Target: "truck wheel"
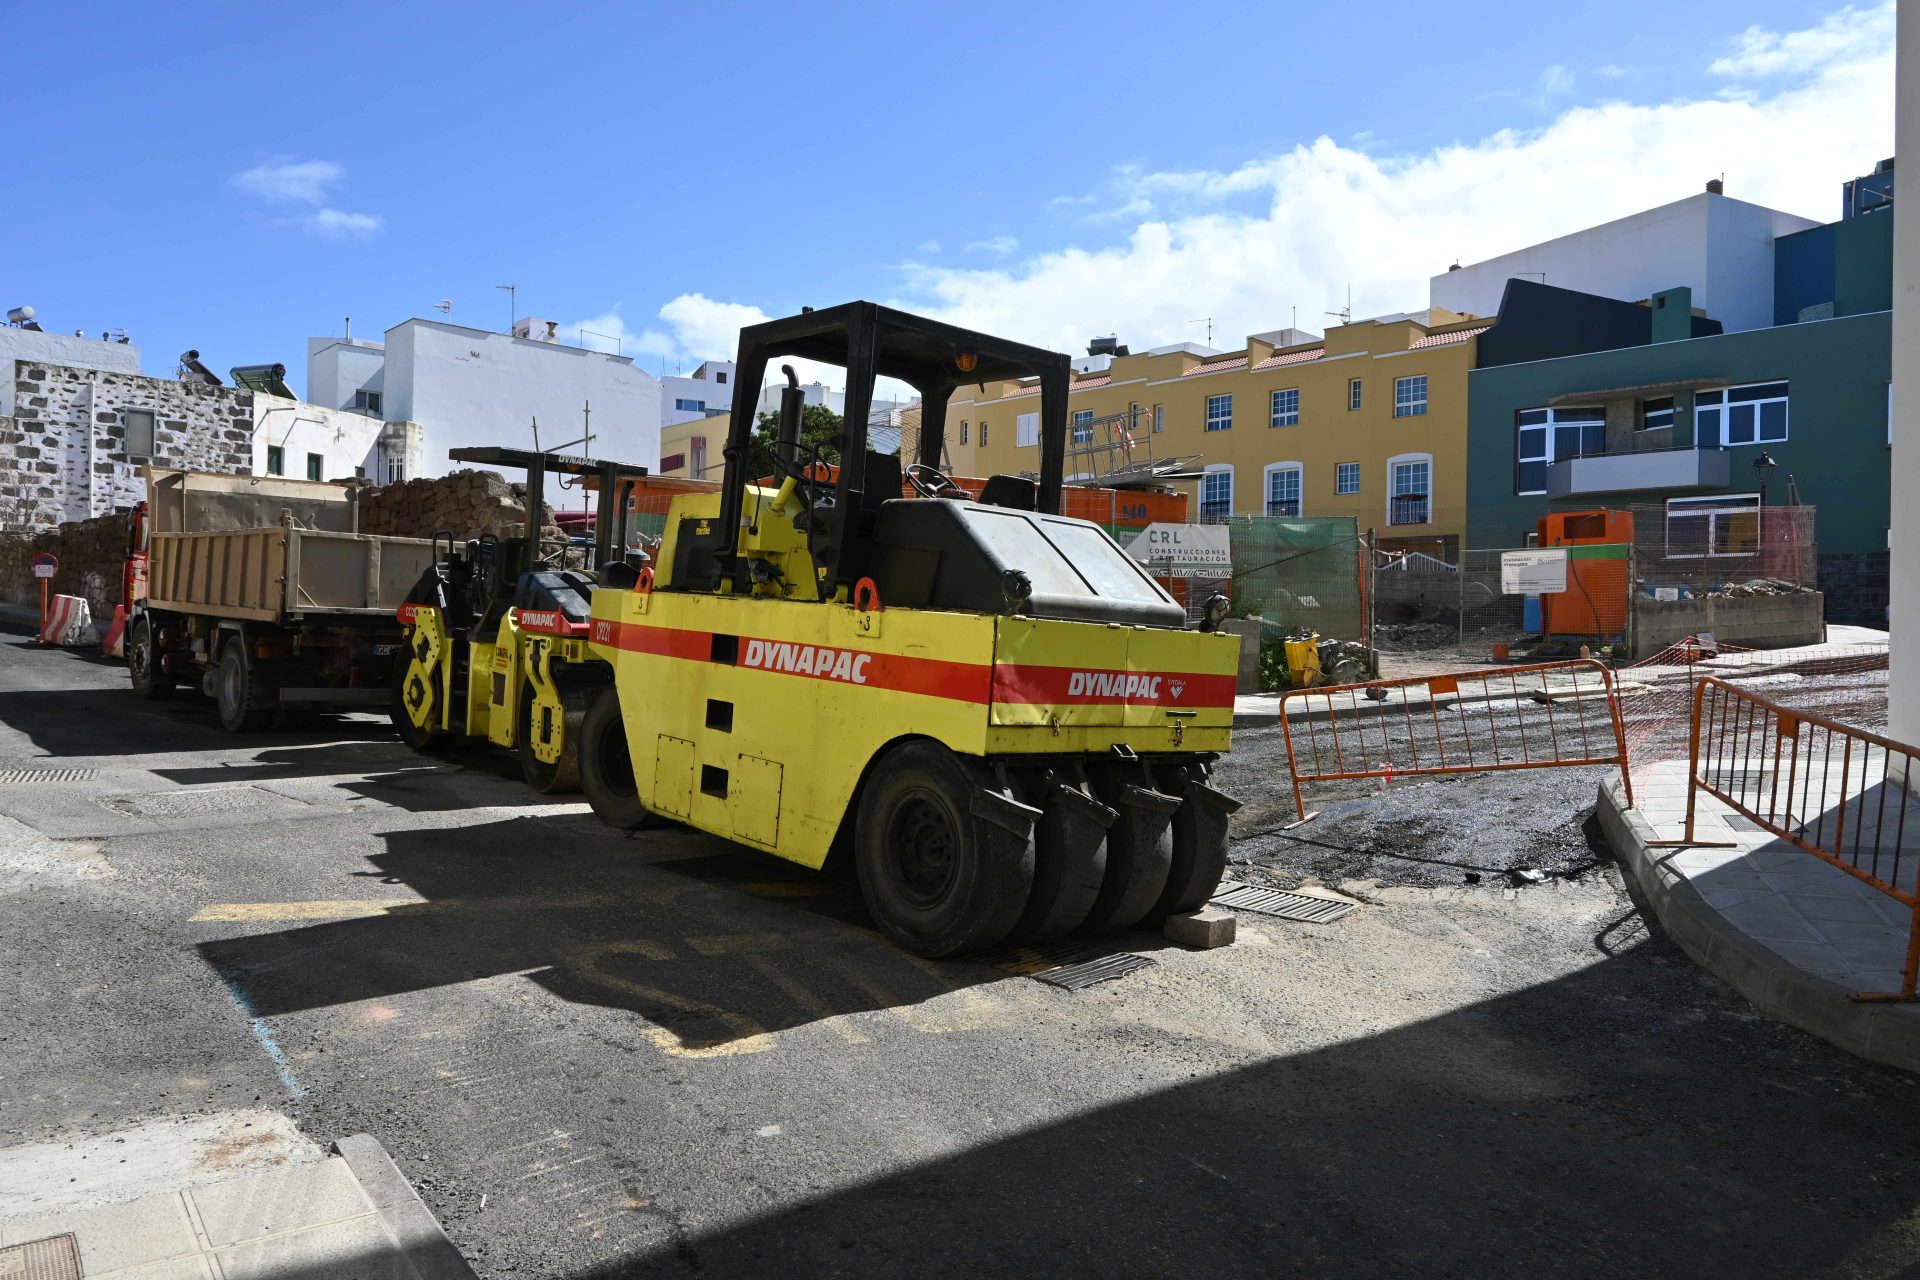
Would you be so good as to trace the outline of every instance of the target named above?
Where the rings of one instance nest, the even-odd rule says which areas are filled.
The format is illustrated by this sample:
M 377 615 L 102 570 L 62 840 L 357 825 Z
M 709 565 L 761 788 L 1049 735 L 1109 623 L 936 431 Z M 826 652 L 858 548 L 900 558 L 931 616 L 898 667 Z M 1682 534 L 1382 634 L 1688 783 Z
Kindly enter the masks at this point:
M 1011 931 L 1026 905 L 1032 885 L 1034 860 L 1031 834 L 1017 837 L 975 814 L 973 801 L 981 785 L 951 751 L 936 743 L 921 741 L 896 747 L 875 764 L 856 804 L 855 863 L 863 898 L 880 931 L 908 952 L 931 958 L 993 946 Z
M 407 646 L 403 644 L 396 649 L 393 671 L 390 678 L 389 716 L 398 734 L 404 743 L 417 752 L 431 752 L 443 745 L 448 735 L 439 729 L 421 727 L 414 722 L 404 702 L 404 687 L 412 656 Z
M 173 678 L 162 669 L 162 655 L 155 650 L 154 629 L 150 618 L 143 616 L 134 623 L 127 641 L 126 652 L 131 685 L 135 695 L 144 700 L 158 700 L 172 697 L 176 687 Z
M 217 671 L 216 696 L 219 717 L 223 727 L 231 732 L 250 732 L 264 728 L 271 716 L 271 708 L 259 708 L 258 674 L 256 666 L 247 653 L 244 638 L 234 637 L 223 647 Z
M 517 738 L 519 755 L 526 783 L 536 792 L 546 794 L 576 791 L 580 788 L 579 762 L 579 740 L 584 720 L 584 705 L 578 695 L 562 694 L 563 722 L 561 728 L 562 751 L 559 759 L 552 763 L 543 762 L 535 755 L 532 735 L 534 704 L 531 688 L 522 687 Z
M 624 721 L 616 691 L 608 689 L 595 699 L 585 713 L 579 738 L 578 757 L 581 787 L 596 815 L 605 823 L 623 831 L 668 826 L 669 820 L 651 811 L 639 797 Z
M 1183 798 L 1170 823 L 1172 858 L 1165 888 L 1149 916 L 1154 919 L 1196 910 L 1205 905 L 1217 890 L 1226 869 L 1229 819 L 1241 804 L 1207 785 L 1206 777 L 1196 766 L 1176 765 L 1161 768 L 1157 774 L 1164 789 Z
M 1078 929 L 1094 906 L 1104 882 L 1107 854 L 1107 829 L 1115 819 L 1115 812 L 1091 798 L 1084 782 L 1048 781 L 1045 797 L 1034 801 L 1043 809 L 1043 817 L 1034 825 L 1035 871 L 1029 902 L 1008 940 L 1029 945 L 1058 940 Z

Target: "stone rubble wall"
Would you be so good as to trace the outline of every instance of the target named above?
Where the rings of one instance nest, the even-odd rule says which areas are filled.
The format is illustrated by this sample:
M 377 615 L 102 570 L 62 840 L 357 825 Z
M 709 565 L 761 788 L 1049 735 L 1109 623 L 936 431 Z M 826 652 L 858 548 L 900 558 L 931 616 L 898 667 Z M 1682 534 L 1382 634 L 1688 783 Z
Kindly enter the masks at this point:
M 0 418 L 0 530 L 35 533 L 129 508 L 144 498 L 144 464 L 229 474 L 247 474 L 252 466 L 253 393 L 248 390 L 18 360 L 3 373 L 14 381 L 14 415 Z M 124 410 L 149 409 L 155 413 L 155 447 L 151 457 L 131 457 L 126 451 Z
M 59 569 L 50 584 L 52 594 L 75 595 L 86 598 L 95 621 L 103 625 L 110 622 L 122 594 L 121 579 L 126 555 L 130 516 L 124 511 L 66 525 L 38 535 L 0 535 L 0 601 L 39 609 L 40 582 L 31 575 L 31 562 L 38 554 L 50 552 L 59 559 Z

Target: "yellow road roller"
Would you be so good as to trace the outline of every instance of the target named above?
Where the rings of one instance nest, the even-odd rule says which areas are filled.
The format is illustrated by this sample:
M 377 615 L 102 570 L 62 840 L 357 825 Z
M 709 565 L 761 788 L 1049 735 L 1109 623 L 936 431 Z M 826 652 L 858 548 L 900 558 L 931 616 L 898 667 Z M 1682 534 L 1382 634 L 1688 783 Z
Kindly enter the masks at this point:
M 860 301 L 750 326 L 741 333 L 722 489 L 674 498 L 654 565 L 608 565 L 590 599 L 587 649 L 611 671 L 611 684 L 589 695 L 577 744 L 581 785 L 598 816 L 622 829 L 673 820 L 812 868 L 849 859 L 875 925 L 905 950 L 931 957 L 1138 926 L 1206 903 L 1223 873 L 1231 799 L 1209 785 L 1211 764 L 1229 747 L 1239 640 L 1214 630 L 1228 604 L 1218 597 L 1195 629 L 1183 609 L 1095 523 L 1061 516 L 1069 357 Z M 1039 392 L 1039 477 L 991 476 L 977 501 L 939 470 L 946 400 L 958 385 L 1026 379 Z M 789 366 L 773 446 L 774 482 L 756 476 L 751 449 L 758 393 L 771 363 L 785 358 L 836 364 L 846 370 L 845 426 L 833 458 L 801 440 L 802 393 Z M 923 401 L 922 427 L 910 459 L 869 447 L 867 422 L 877 377 L 908 383 Z

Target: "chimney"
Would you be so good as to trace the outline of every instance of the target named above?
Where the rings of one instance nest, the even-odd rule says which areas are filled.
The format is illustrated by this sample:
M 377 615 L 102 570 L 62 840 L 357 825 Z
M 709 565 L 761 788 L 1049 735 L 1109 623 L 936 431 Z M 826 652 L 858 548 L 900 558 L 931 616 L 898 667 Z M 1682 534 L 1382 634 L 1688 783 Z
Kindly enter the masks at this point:
M 1722 179 L 1715 178 L 1707 181 L 1705 185 L 1705 190 L 1707 194 L 1724 195 L 1724 184 Z
M 1462 265 L 1457 259 L 1447 268 L 1448 272 L 1452 272 L 1462 270 Z

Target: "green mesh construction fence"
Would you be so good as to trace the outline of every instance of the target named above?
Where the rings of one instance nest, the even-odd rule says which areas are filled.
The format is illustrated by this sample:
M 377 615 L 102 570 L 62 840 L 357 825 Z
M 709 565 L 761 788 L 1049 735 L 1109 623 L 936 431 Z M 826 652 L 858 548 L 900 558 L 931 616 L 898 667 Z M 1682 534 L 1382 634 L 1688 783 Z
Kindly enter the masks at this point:
M 1292 517 L 1250 516 L 1225 519 L 1230 534 L 1233 578 L 1224 588 L 1196 581 L 1188 599 L 1203 601 L 1214 589 L 1225 589 L 1233 599 L 1235 616 L 1261 618 L 1268 637 L 1308 628 L 1326 639 L 1366 641 L 1362 567 L 1365 562 L 1356 519 L 1349 517 Z

